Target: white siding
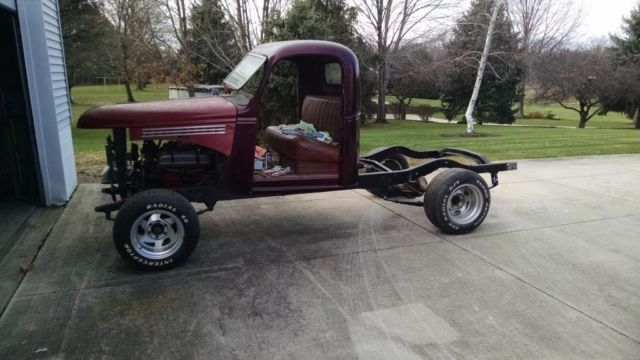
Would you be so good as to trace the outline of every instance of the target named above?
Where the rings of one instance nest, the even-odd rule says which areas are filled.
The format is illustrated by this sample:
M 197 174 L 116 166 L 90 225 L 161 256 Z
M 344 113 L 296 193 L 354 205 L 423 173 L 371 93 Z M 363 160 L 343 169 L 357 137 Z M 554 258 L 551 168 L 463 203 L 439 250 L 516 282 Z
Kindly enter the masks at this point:
M 77 185 L 75 164 L 71 134 L 71 114 L 64 58 L 64 53 L 57 0 L 31 0 L 18 2 L 18 15 L 22 37 L 34 125 L 45 198 L 45 202 L 49 205 L 65 203 L 69 198 Z

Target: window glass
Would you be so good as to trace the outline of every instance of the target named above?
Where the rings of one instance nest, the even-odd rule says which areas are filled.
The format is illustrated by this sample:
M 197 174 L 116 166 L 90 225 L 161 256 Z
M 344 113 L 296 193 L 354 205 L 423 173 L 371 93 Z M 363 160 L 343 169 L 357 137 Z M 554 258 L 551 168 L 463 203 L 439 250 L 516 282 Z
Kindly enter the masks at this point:
M 330 63 L 325 65 L 325 82 L 330 85 L 341 85 L 342 78 L 342 74 L 340 65 L 337 63 Z
M 250 53 L 243 59 L 225 79 L 224 82 L 233 90 L 241 90 L 252 78 L 257 78 L 254 75 L 258 74 L 266 60 L 266 57 Z M 248 93 L 255 89 L 246 89 Z

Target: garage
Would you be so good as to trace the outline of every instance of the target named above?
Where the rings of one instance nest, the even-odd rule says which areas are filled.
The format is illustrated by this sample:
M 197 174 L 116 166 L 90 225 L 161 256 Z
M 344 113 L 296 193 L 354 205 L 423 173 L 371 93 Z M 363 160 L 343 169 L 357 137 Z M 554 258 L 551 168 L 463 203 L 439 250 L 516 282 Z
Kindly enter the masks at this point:
M 0 48 L 3 54 L 0 60 L 0 211 L 0 250 L 7 250 L 17 241 L 15 233 L 39 207 L 64 205 L 70 198 L 77 185 L 71 131 L 71 117 L 57 1 L 52 0 L 18 2 L 12 0 L 0 0 Z

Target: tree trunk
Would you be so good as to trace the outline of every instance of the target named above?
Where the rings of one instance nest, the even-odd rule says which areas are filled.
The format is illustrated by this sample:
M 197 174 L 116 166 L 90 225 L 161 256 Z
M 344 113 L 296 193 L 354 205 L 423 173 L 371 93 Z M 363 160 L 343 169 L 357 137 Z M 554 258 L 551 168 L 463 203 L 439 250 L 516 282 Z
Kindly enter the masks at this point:
M 524 110 L 525 96 L 525 88 L 526 78 L 524 74 L 523 74 L 520 82 L 517 97 L 518 95 L 518 110 L 517 108 L 516 118 L 524 118 L 525 116 Z
M 640 129 L 640 108 L 636 108 L 636 109 L 634 113 L 634 128 L 636 129 Z
M 386 88 L 385 84 L 386 74 L 386 64 L 382 62 L 383 63 L 379 63 L 378 86 L 378 103 L 377 112 L 376 123 L 387 123 L 386 116 L 386 103 L 385 105 L 386 97 Z
M 124 79 L 124 84 L 127 96 L 127 102 L 131 103 L 135 102 L 135 99 L 134 99 L 131 87 L 130 82 L 128 79 Z
M 397 114 L 399 119 L 402 120 L 406 120 L 407 107 L 406 98 L 401 96 L 396 96 L 397 102 Z
M 143 91 L 144 89 L 144 81 L 142 80 L 137 80 L 136 83 L 136 89 L 140 91 Z
M 579 128 L 582 129 L 586 128 L 586 124 L 588 120 L 588 113 L 584 112 L 582 112 L 581 111 L 580 116 Z

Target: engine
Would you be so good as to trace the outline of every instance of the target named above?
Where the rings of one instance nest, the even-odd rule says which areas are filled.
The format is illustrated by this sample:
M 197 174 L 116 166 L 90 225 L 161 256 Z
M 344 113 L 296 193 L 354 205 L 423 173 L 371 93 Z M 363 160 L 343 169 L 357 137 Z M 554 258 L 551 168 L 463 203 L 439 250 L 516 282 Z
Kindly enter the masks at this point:
M 140 163 L 144 182 L 146 187 L 155 186 L 168 188 L 202 186 L 214 184 L 215 180 L 215 155 L 213 151 L 196 145 L 172 141 L 163 144 L 150 141 L 145 141 L 141 152 L 142 158 Z

